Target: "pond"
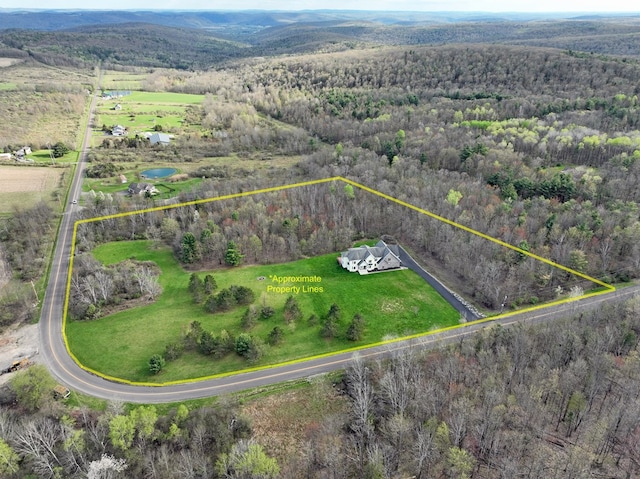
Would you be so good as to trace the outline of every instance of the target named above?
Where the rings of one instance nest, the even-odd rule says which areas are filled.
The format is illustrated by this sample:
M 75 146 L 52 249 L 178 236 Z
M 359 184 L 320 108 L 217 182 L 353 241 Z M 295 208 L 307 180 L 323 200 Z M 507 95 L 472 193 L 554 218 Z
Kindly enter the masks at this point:
M 175 168 L 157 168 L 153 169 L 146 170 L 141 172 L 141 177 L 148 179 L 154 179 L 163 178 L 169 176 L 173 174 L 177 171 Z

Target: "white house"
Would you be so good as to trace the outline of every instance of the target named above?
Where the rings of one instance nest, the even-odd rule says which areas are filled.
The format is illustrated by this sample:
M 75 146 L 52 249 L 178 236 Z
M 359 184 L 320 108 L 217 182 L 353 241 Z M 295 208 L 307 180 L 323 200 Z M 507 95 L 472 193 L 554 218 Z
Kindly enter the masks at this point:
M 125 135 L 126 131 L 126 129 L 125 127 L 120 125 L 117 125 L 112 128 L 112 135 L 115 136 L 121 136 Z
M 24 147 L 20 149 L 15 152 L 15 156 L 18 158 L 23 158 L 27 155 L 33 154 L 32 153 L 32 151 L 30 147 L 28 146 L 24 146 Z
M 128 190 L 128 194 L 133 196 L 134 195 L 147 195 L 145 194 L 154 195 L 160 192 L 156 189 L 154 185 L 147 183 L 138 183 L 134 182 L 129 185 Z
M 365 245 L 355 248 L 350 248 L 347 252 L 342 252 L 339 261 L 342 267 L 351 272 L 357 272 L 360 274 L 365 274 L 375 271 L 382 271 L 399 268 L 401 264 L 397 245 L 387 245 L 384 241 L 380 241 L 373 247 Z

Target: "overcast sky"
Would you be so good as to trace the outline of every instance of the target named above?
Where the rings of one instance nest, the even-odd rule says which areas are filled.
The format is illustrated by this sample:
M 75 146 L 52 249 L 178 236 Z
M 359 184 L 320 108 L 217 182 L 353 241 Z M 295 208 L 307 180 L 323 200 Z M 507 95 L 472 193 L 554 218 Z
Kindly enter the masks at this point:
M 430 1 L 408 0 L 239 0 L 232 1 L 210 0 L 44 0 L 1 0 L 0 8 L 55 9 L 88 9 L 111 10 L 136 9 L 150 10 L 244 10 L 248 9 L 269 10 L 313 10 L 322 9 L 353 10 L 422 11 L 530 12 L 640 12 L 640 8 L 634 0 L 527 0 L 523 1 L 503 0 L 484 0 L 480 2 L 469 0 L 436 0 Z

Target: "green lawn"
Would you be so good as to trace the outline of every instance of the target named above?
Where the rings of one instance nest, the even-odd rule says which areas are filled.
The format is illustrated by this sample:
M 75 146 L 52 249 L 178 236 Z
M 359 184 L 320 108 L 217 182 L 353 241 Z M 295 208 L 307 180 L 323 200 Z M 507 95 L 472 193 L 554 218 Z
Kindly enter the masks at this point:
M 241 332 L 240 319 L 246 307 L 239 307 L 227 313 L 207 314 L 200 305 L 194 304 L 187 288 L 190 273 L 184 271 L 167 248 L 154 249 L 152 241 L 110 243 L 97 247 L 93 254 L 106 265 L 131 257 L 141 260 L 154 260 L 163 271 L 160 279 L 164 292 L 156 303 L 121 312 L 92 322 L 68 322 L 66 332 L 71 350 L 82 364 L 104 374 L 129 380 L 162 382 L 199 377 L 285 361 L 377 342 L 386 338 L 402 336 L 457 324 L 460 315 L 418 276 L 407 270 L 361 276 L 342 269 L 336 261 L 336 253 L 284 264 L 252 266 L 212 271 L 220 290 L 233 284 L 251 287 L 256 293 L 256 305 L 270 305 L 277 311 L 273 318 L 258 323 L 249 333 L 265 339 L 275 325 L 285 330 L 285 341 L 277 347 L 266 347 L 266 354 L 260 362 L 252 365 L 233 353 L 219 360 L 189 352 L 176 361 L 168 363 L 159 376 L 150 376 L 147 369 L 148 359 L 154 354 L 163 352 L 166 344 L 179 339 L 186 326 L 192 321 L 200 321 L 205 329 L 217 334 L 223 328 L 235 335 Z M 308 323 L 307 318 L 314 312 L 320 319 L 327 313 L 332 303 L 338 304 L 342 311 L 338 338 L 327 340 L 320 336 L 321 319 L 314 325 Z M 297 286 L 301 288 L 295 295 L 303 312 L 303 319 L 289 326 L 284 323 L 282 312 L 284 303 L 289 293 L 272 290 L 277 286 Z M 356 344 L 345 339 L 345 332 L 355 312 L 360 313 L 367 323 L 366 337 Z M 322 282 L 278 284 L 269 279 L 273 276 L 319 276 Z M 302 286 L 323 288 L 314 292 L 303 291 Z

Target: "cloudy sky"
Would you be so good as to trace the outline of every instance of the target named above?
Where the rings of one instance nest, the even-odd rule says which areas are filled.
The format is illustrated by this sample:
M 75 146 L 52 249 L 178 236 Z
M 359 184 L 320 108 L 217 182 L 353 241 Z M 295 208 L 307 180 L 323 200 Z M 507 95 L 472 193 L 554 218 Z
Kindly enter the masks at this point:
M 633 0 L 534 0 L 515 1 L 511 0 L 482 0 L 481 2 L 469 0 L 436 0 L 430 1 L 406 0 L 236 0 L 232 2 L 217 0 L 49 0 L 1 0 L 0 8 L 67 9 L 88 9 L 111 10 L 132 9 L 175 10 L 242 10 L 250 9 L 267 10 L 304 10 L 331 9 L 346 10 L 429 11 L 467 11 L 502 12 L 640 12 L 640 6 Z

